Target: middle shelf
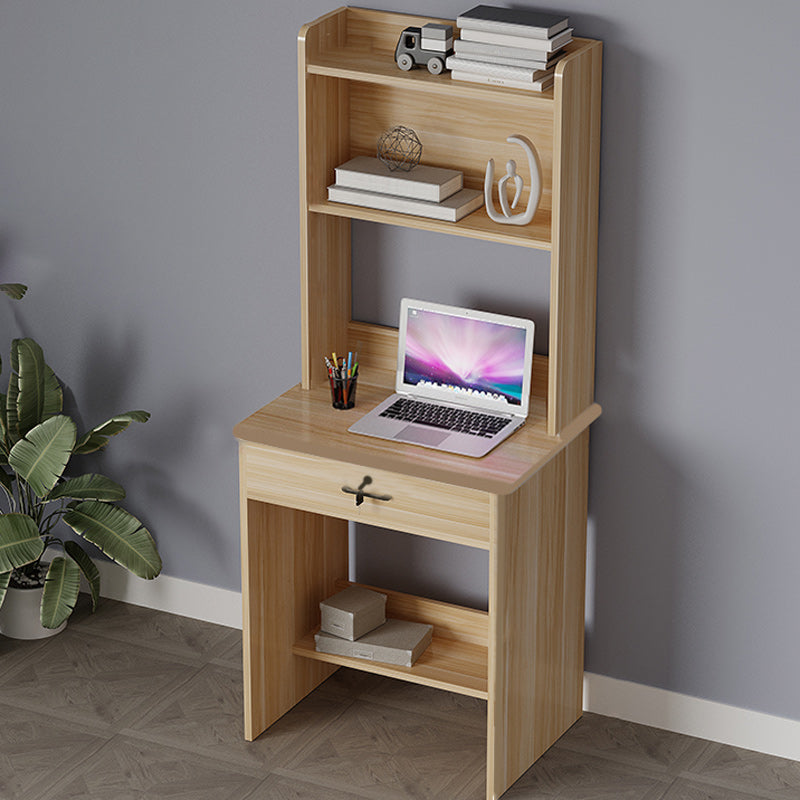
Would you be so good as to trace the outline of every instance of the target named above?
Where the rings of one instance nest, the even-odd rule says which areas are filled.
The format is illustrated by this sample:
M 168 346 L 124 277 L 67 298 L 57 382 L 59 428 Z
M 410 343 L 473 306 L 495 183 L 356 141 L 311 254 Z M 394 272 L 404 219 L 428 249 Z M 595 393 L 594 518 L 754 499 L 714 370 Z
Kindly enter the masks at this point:
M 349 205 L 328 201 L 321 201 L 310 204 L 309 208 L 311 212 L 429 231 L 548 251 L 551 250 L 551 215 L 549 209 L 537 213 L 533 222 L 526 226 L 500 225 L 489 219 L 485 209 L 476 210 L 457 222 L 445 222 L 429 218 L 373 209 L 361 206 Z

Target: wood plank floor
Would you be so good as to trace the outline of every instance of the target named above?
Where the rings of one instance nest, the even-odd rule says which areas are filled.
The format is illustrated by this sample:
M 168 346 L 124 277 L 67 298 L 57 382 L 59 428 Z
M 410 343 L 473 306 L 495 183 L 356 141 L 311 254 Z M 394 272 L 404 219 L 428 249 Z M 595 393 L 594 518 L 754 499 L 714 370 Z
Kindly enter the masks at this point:
M 481 800 L 484 796 L 485 701 L 353 671 L 342 669 L 255 742 L 243 741 L 240 631 L 106 600 L 95 615 L 88 614 L 83 598 L 66 631 L 52 639 L 29 643 L 0 638 L 0 800 L 130 800 L 141 798 L 208 800 Z M 504 796 L 504 800 L 748 800 L 797 800 L 800 796 L 800 763 L 587 713 Z

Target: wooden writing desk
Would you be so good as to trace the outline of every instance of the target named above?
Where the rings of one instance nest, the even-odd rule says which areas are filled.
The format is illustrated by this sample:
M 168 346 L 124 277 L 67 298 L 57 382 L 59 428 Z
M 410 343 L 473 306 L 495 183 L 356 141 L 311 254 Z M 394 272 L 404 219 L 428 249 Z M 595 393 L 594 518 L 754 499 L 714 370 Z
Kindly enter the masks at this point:
M 497 797 L 580 716 L 582 700 L 584 583 L 588 423 L 600 413 L 596 405 L 563 437 L 549 437 L 534 420 L 481 460 L 349 434 L 347 428 L 355 418 L 386 396 L 390 389 L 362 384 L 357 407 L 349 412 L 332 409 L 328 387 L 306 390 L 297 386 L 235 427 L 240 446 L 246 738 L 252 740 L 341 665 L 487 699 L 487 797 Z M 484 549 L 489 551 L 489 613 L 379 589 L 388 593 L 387 616 L 434 624 L 434 643 L 411 669 L 315 652 L 313 634 L 319 623 L 319 602 L 334 593 L 348 574 L 348 519 Z M 371 491 L 392 495 L 390 502 L 366 498 L 359 507 L 342 486 L 356 487 L 369 474 Z
M 582 703 L 584 582 L 589 425 L 601 412 L 593 399 L 602 44 L 576 37 L 556 66 L 554 86 L 542 93 L 459 82 L 421 70 L 402 72 L 394 64 L 394 47 L 403 28 L 445 21 L 345 6 L 303 27 L 298 37 L 301 329 L 302 383 L 239 424 L 244 636 L 245 736 L 254 739 L 337 668 L 346 665 L 487 700 L 487 798 L 496 799 L 580 716 Z M 351 218 L 545 251 L 550 253 L 549 358 L 535 357 L 530 422 L 484 458 L 472 459 L 346 433 L 351 421 L 387 396 L 393 381 L 397 341 L 396 331 L 351 320 Z M 313 633 L 319 622 L 319 601 L 335 592 L 348 573 L 347 520 L 484 549 L 490 554 L 488 613 L 388 591 L 387 615 L 434 625 L 433 644 L 411 669 L 314 652 Z M 424 163 L 463 171 L 465 187 L 482 188 L 488 156 L 502 164 L 520 154 L 505 138 L 520 133 L 532 139 L 540 162 L 542 193 L 533 221 L 527 226 L 497 225 L 480 209 L 455 224 L 336 203 L 326 198 L 337 167 L 355 156 L 373 154 L 378 137 L 398 120 L 417 131 L 424 145 Z M 357 408 L 349 411 L 332 410 L 323 357 L 332 350 L 359 352 L 360 372 Z M 357 487 L 367 475 L 373 492 L 392 496 L 389 502 L 367 498 L 359 507 L 342 486 Z M 526 287 L 507 287 L 512 296 Z

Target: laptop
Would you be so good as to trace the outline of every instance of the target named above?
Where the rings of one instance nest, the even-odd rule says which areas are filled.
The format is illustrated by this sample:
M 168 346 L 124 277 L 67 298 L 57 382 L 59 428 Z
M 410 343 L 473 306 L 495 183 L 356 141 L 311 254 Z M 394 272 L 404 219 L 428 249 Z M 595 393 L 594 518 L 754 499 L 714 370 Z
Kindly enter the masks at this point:
M 534 323 L 525 319 L 405 298 L 401 300 L 395 392 L 349 428 L 354 433 L 403 442 L 474 457 L 482 457 L 524 424 L 529 410 Z

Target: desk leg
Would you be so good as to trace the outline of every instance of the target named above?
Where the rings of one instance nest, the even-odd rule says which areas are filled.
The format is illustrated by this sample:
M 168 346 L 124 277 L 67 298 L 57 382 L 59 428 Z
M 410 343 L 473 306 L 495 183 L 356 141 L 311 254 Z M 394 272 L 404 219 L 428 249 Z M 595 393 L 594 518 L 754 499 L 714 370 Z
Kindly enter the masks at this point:
M 335 592 L 334 580 L 347 578 L 347 522 L 243 498 L 242 506 L 242 554 L 243 653 L 245 739 L 253 740 L 336 670 L 335 666 L 295 656 L 291 652 L 293 643 L 319 623 L 319 602 Z
M 490 552 L 490 610 L 489 683 L 487 754 L 487 798 L 499 798 L 582 714 L 586 505 L 588 462 L 588 432 L 579 437 L 512 495 L 496 497 Z

